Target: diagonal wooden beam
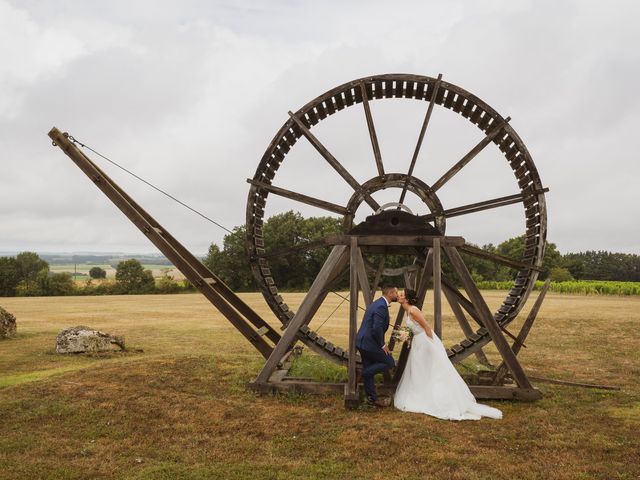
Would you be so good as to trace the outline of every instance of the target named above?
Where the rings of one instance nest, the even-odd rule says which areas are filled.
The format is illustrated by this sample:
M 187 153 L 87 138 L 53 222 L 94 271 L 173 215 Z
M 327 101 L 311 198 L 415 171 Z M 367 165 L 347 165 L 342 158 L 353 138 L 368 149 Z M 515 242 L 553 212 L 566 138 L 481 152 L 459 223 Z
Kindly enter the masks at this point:
M 498 121 L 497 125 L 474 147 L 459 161 L 453 166 L 434 183 L 432 187 L 433 192 L 437 191 L 483 150 L 486 146 L 490 144 L 506 124 L 510 121 L 510 117 L 508 117 L 502 121 Z
M 550 279 L 547 279 L 544 284 L 539 294 L 518 335 L 511 348 L 516 356 L 517 356 L 522 346 L 524 346 L 524 342 L 530 331 L 534 321 L 537 316 L 550 285 Z M 493 382 L 496 385 L 502 383 L 507 372 L 507 367 L 504 361 L 503 361 L 496 370 Z
M 443 286 L 443 292 L 455 316 L 464 335 L 468 338 L 475 333 L 469 323 L 460 305 L 451 291 L 447 288 Z M 489 365 L 489 361 L 481 348 L 475 354 L 478 361 L 482 364 Z
M 384 176 L 385 174 L 375 127 L 372 116 L 365 84 L 361 81 L 360 86 L 363 101 L 363 105 L 372 146 L 379 176 Z
M 336 245 L 332 250 L 294 316 L 288 324 L 282 335 L 255 381 L 257 383 L 263 383 L 267 382 L 281 359 L 296 339 L 299 329 L 304 325 L 308 324 L 319 307 L 318 299 L 327 293 L 328 286 L 338 273 L 342 271 L 349 261 L 349 247 L 342 245 Z
M 262 182 L 250 179 L 247 179 L 247 182 L 262 189 L 274 194 L 316 207 L 335 213 L 342 215 L 346 215 L 348 211 L 346 208 L 336 204 L 282 188 Z
M 357 276 L 359 284 L 363 294 L 364 299 L 365 307 L 367 307 L 372 303 L 373 299 L 373 294 L 371 290 L 371 286 L 369 283 L 363 258 L 361 249 L 358 246 L 355 255 L 355 267 L 357 271 Z M 358 237 L 352 237 L 352 243 L 354 238 Z M 357 303 L 357 297 L 356 299 L 356 305 Z
M 495 345 L 512 374 L 517 384 L 520 388 L 531 389 L 532 387 L 516 356 L 503 335 L 499 325 L 493 317 L 490 310 L 480 292 L 477 288 L 468 270 L 456 248 L 452 247 L 444 247 L 445 252 L 450 260 L 453 267 L 462 282 L 464 287 L 481 317 L 485 327 L 489 333 Z
M 420 150 L 431 116 L 435 104 L 435 100 L 442 80 L 442 74 L 439 74 L 434 85 L 434 87 L 421 129 L 408 172 L 407 177 L 400 196 L 399 203 L 403 202 L 406 194 L 410 179 L 412 175 Z
M 302 133 L 317 151 L 356 192 L 362 192 L 363 197 L 365 202 L 370 205 L 373 210 L 376 211 L 381 207 L 368 193 L 362 191 L 362 187 L 357 181 L 344 167 L 326 148 L 310 131 L 298 117 L 289 111 L 288 113 L 294 122 L 300 129 Z

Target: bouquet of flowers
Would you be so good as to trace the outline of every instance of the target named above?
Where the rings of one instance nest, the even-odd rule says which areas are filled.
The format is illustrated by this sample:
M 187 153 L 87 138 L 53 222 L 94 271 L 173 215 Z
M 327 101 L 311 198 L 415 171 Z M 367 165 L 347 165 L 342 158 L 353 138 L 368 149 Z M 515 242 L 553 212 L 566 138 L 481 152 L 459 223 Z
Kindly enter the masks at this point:
M 391 334 L 391 337 L 395 339 L 397 341 L 402 343 L 410 339 L 411 333 L 411 329 L 410 331 L 409 327 L 404 326 L 400 326 L 395 328 L 394 328 Z

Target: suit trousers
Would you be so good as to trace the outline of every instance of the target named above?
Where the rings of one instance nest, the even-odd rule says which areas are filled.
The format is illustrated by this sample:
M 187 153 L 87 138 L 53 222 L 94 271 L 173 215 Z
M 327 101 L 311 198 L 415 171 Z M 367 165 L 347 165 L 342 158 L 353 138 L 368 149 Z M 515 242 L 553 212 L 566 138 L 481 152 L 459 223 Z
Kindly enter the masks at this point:
M 358 349 L 360 353 L 362 361 L 362 376 L 365 392 L 369 400 L 373 401 L 377 400 L 377 396 L 374 379 L 375 374 L 379 373 L 394 367 L 395 366 L 395 362 L 392 356 L 387 354 L 381 349 L 375 352 L 366 350 Z

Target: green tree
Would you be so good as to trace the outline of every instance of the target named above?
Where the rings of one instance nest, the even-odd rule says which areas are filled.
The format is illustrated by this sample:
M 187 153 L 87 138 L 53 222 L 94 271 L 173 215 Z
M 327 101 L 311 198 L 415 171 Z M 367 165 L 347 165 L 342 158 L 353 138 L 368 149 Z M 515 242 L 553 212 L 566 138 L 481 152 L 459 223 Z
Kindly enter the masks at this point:
M 16 295 L 16 289 L 20 281 L 18 266 L 15 257 L 0 257 L 0 296 L 12 296 Z
M 75 293 L 75 284 L 72 277 L 69 273 L 54 273 L 49 276 L 47 288 L 42 294 L 55 296 L 72 295 Z
M 156 285 L 156 290 L 160 293 L 166 294 L 175 293 L 179 291 L 180 287 L 176 281 L 170 275 L 165 275 L 159 279 Z
M 119 262 L 116 269 L 116 289 L 118 293 L 132 294 L 139 293 L 149 293 L 153 291 L 155 287 L 155 283 L 151 270 L 144 270 L 139 261 L 135 259 L 128 260 Z
M 567 268 L 559 267 L 552 267 L 549 272 L 549 277 L 552 281 L 557 282 L 571 281 L 575 279 L 573 277 Z
M 90 278 L 95 279 L 102 279 L 106 278 L 106 270 L 102 269 L 101 267 L 95 266 L 96 267 L 92 267 L 89 271 L 89 274 Z
M 43 260 L 35 252 L 22 252 L 16 256 L 16 262 L 20 280 L 24 282 L 26 291 L 30 289 L 30 284 L 34 282 L 39 273 L 43 270 L 49 271 L 49 266 L 47 262 Z

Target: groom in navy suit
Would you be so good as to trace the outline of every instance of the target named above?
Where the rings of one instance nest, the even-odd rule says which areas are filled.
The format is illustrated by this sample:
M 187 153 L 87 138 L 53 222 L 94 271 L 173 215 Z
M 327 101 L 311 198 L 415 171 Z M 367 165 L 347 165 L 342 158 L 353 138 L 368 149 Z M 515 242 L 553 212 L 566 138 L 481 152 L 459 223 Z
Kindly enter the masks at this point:
M 389 326 L 389 304 L 398 300 L 398 292 L 396 287 L 385 284 L 382 288 L 382 297 L 371 303 L 366 310 L 362 323 L 356 337 L 356 346 L 361 355 L 362 363 L 362 376 L 368 403 L 379 407 L 387 406 L 378 400 L 374 382 L 374 375 L 394 367 L 395 363 L 385 341 L 384 336 Z

